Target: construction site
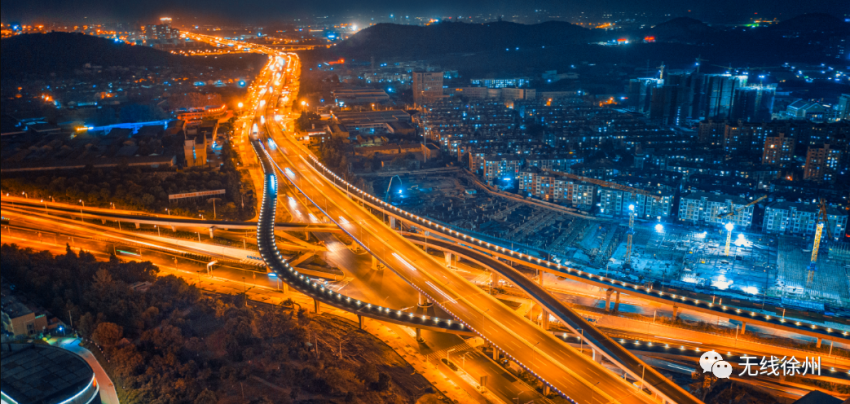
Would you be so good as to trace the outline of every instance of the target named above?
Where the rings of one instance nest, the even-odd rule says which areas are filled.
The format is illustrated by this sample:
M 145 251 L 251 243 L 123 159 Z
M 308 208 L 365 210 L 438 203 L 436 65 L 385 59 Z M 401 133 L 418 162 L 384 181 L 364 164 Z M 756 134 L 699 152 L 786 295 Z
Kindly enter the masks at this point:
M 812 255 L 813 239 L 760 233 L 757 229 L 728 230 L 723 228 L 637 220 L 630 218 L 604 219 L 568 212 L 502 196 L 476 187 L 476 181 L 463 173 L 418 173 L 414 171 L 401 178 L 379 177 L 370 179 L 375 194 L 406 210 L 514 249 L 554 260 L 576 268 L 644 284 L 656 283 L 678 288 L 699 291 L 760 304 L 779 305 L 821 312 L 850 311 L 850 251 L 842 244 L 820 245 L 819 254 Z M 811 271 L 813 259 L 818 261 Z

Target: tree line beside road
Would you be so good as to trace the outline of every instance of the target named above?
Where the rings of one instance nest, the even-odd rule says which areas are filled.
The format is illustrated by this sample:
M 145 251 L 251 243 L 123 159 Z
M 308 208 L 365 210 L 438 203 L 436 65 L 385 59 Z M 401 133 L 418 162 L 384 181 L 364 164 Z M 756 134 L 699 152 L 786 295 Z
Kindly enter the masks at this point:
M 123 262 L 113 255 L 107 262 L 98 262 L 92 254 L 67 247 L 65 254 L 54 256 L 46 251 L 39 252 L 4 243 L 0 248 L 0 263 L 5 283 L 15 285 L 15 293 L 32 303 L 48 309 L 70 324 L 73 318 L 74 331 L 96 343 L 109 361 L 105 366 L 118 389 L 121 402 L 162 404 L 179 403 L 211 404 L 221 402 L 275 403 L 309 402 L 403 403 L 415 401 L 429 384 L 399 359 L 385 359 L 393 352 L 374 338 L 338 318 L 312 315 L 291 300 L 275 306 L 248 307 L 244 296 L 205 295 L 181 278 L 173 276 L 158 276 L 159 269 L 151 262 Z

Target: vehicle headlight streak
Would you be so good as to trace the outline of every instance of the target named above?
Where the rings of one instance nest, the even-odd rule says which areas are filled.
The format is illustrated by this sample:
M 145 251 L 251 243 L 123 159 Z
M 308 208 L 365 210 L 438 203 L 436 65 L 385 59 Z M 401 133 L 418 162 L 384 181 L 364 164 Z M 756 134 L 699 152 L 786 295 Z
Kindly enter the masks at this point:
M 398 254 L 395 252 L 393 252 L 392 255 L 405 266 L 410 270 L 412 271 L 416 271 L 417 270 L 414 266 L 409 263 Z
M 415 324 L 432 324 L 436 327 L 467 332 L 471 331 L 465 324 L 454 322 L 450 319 L 442 319 L 437 317 L 419 316 L 404 319 L 401 312 L 378 306 L 371 305 L 330 290 L 299 273 L 287 262 L 283 259 L 275 244 L 270 245 L 271 251 L 266 251 L 270 247 L 263 247 L 263 233 L 268 230 L 261 231 L 258 224 L 257 241 L 264 259 L 279 277 L 288 272 L 301 282 L 290 283 L 293 287 L 302 292 L 309 288 L 307 293 L 317 294 L 326 298 L 333 298 L 334 300 L 324 301 L 333 305 L 337 304 L 350 303 L 360 308 L 354 311 L 349 307 L 343 307 L 344 310 L 355 312 L 368 309 L 367 312 L 372 313 L 376 311 L 381 315 L 390 317 L 400 321 L 409 322 Z M 260 212 L 261 223 L 269 212 L 274 217 L 276 204 L 267 201 L 268 196 L 277 194 L 271 184 L 276 183 L 278 177 L 273 173 L 269 173 L 266 181 L 269 191 L 263 193 L 263 202 Z M 258 155 L 265 155 L 269 162 L 268 167 L 272 170 L 276 169 L 282 173 L 283 171 L 271 157 L 261 142 L 253 142 L 257 145 L 254 149 Z M 354 239 L 369 251 L 365 245 L 331 218 L 345 233 Z M 327 213 L 308 196 L 304 194 L 305 198 L 327 216 Z M 269 263 L 269 253 L 278 258 L 276 262 Z M 290 184 L 303 193 L 290 179 Z M 389 269 L 393 267 L 381 260 Z M 273 269 L 282 266 L 286 273 L 279 269 Z M 262 164 L 265 172 L 267 164 Z
M 486 245 L 489 249 L 515 256 L 525 261 L 557 268 L 560 272 L 584 278 L 593 278 L 593 274 L 569 267 L 556 262 L 545 261 L 527 254 L 521 253 L 479 240 L 472 237 L 433 222 L 425 218 L 415 215 L 391 205 L 358 188 L 329 170 L 314 156 L 308 153 L 311 165 L 318 173 L 326 178 L 341 190 L 345 190 L 347 194 L 379 209 L 385 209 L 387 213 L 407 216 L 413 221 L 432 227 L 435 231 L 442 232 L 454 237 L 475 242 L 482 246 Z M 623 288 L 629 288 L 644 293 L 644 288 L 640 285 L 627 283 L 596 275 L 600 281 L 612 285 L 620 284 Z M 705 305 L 714 310 L 721 311 L 714 303 L 693 299 L 694 306 Z M 656 294 L 660 297 L 665 297 L 665 293 L 661 289 L 653 290 L 646 287 L 645 294 L 650 295 Z M 815 324 L 801 324 L 795 328 L 818 329 Z M 785 323 L 785 320 L 771 320 L 769 315 L 765 315 L 765 320 L 774 323 Z M 664 232 L 663 225 L 657 223 L 655 231 Z M 850 337 L 850 332 L 845 331 L 840 335 L 845 338 Z M 833 335 L 834 330 L 828 328 L 825 335 Z M 727 310 L 724 305 L 723 312 Z M 677 296 L 673 295 L 674 301 Z M 681 300 L 685 301 L 684 295 Z
M 457 301 L 437 287 L 429 281 L 426 281 L 426 284 L 435 290 L 443 297 L 449 302 L 455 304 L 457 303 Z

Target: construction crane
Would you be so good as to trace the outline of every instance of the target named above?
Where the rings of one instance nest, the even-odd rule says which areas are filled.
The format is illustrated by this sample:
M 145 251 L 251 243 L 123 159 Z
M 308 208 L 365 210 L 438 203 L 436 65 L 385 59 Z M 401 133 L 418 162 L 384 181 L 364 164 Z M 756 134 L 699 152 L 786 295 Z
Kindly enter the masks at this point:
M 768 195 L 764 195 L 748 203 L 737 209 L 734 209 L 733 205 L 730 202 L 730 211 L 727 213 L 723 213 L 717 216 L 717 218 L 722 220 L 735 215 L 741 211 L 749 207 L 754 205 L 768 197 Z M 730 251 L 731 241 L 731 237 L 732 231 L 734 227 L 734 223 L 730 222 L 726 223 L 725 227 L 727 231 L 727 236 L 724 255 L 729 257 Z
M 636 194 L 641 194 L 659 201 L 661 200 L 661 196 L 651 193 L 651 192 L 622 185 L 611 182 L 596 179 L 582 176 L 555 171 L 547 169 L 543 169 L 542 171 L 574 180 L 595 184 L 607 188 L 615 189 Z
M 725 212 L 719 215 L 718 214 L 718 219 L 724 219 L 735 215 L 741 211 L 767 198 L 770 195 L 764 195 L 748 203 L 737 209 L 732 209 L 730 205 L 730 211 L 727 213 Z
M 827 213 L 825 200 L 821 198 L 819 201 L 819 205 L 818 220 L 812 248 L 812 253 L 810 263 L 808 267 L 807 288 L 810 287 L 815 273 L 817 269 L 817 261 L 820 243 L 824 227 L 826 228 L 828 239 L 832 238 L 829 226 L 829 222 Z

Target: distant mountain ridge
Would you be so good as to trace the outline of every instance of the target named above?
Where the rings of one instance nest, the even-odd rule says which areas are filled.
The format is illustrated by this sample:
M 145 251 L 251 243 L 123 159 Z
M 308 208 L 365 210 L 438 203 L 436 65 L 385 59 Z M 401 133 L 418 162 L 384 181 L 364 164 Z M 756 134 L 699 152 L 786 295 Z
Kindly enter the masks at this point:
M 84 34 L 53 32 L 55 33 L 19 35 L 2 40 L 2 50 L 0 51 L 2 71 L 2 75 L 21 73 L 64 73 L 81 67 L 87 63 L 104 66 L 162 66 L 183 63 L 180 56 L 142 46 L 134 46 Z
M 845 33 L 850 33 L 850 23 L 844 21 L 837 17 L 828 14 L 818 13 L 813 13 L 809 14 L 804 14 L 781 22 L 768 28 L 770 31 L 794 31 L 798 32 L 821 31 L 842 31 Z
M 509 51 L 531 47 L 554 46 L 586 42 L 595 35 L 592 31 L 566 22 L 550 21 L 538 24 L 528 25 L 506 22 L 493 22 L 481 24 L 474 24 L 459 22 L 442 22 L 428 26 L 408 26 L 382 23 L 366 28 L 338 45 L 335 50 L 343 54 L 362 55 L 366 52 L 384 56 L 388 55 L 418 57 L 448 53 L 505 50 Z
M 82 67 L 87 63 L 104 67 L 115 66 L 127 67 L 132 66 L 182 66 L 191 65 L 221 67 L 227 68 L 256 62 L 263 63 L 267 57 L 255 54 L 245 54 L 233 56 L 221 56 L 217 59 L 209 58 L 180 56 L 145 46 L 135 46 L 103 38 L 76 33 L 53 32 L 45 34 L 26 34 L 3 39 L 0 49 L 0 65 L 2 76 L 7 77 L 25 74 L 40 75 L 52 73 L 66 74 Z
M 693 18 L 679 17 L 644 29 L 610 31 L 584 28 L 566 22 L 550 21 L 538 24 L 528 25 L 500 21 L 480 24 L 456 22 L 442 22 L 426 26 L 399 25 L 383 23 L 366 28 L 333 48 L 330 52 L 350 57 L 367 59 L 371 56 L 418 59 L 432 57 L 440 57 L 450 54 L 481 52 L 511 52 L 517 50 L 541 49 L 552 46 L 567 51 L 583 44 L 626 38 L 636 42 L 648 37 L 654 37 L 655 41 L 703 46 L 731 47 L 750 46 L 755 43 L 766 48 L 777 48 L 778 53 L 786 54 L 795 52 L 796 43 L 780 46 L 781 42 L 793 37 L 804 36 L 799 38 L 803 43 L 809 39 L 820 41 L 824 35 L 850 35 L 850 24 L 830 14 L 803 14 L 769 27 L 753 28 L 720 29 Z M 814 48 L 798 50 L 809 56 Z

